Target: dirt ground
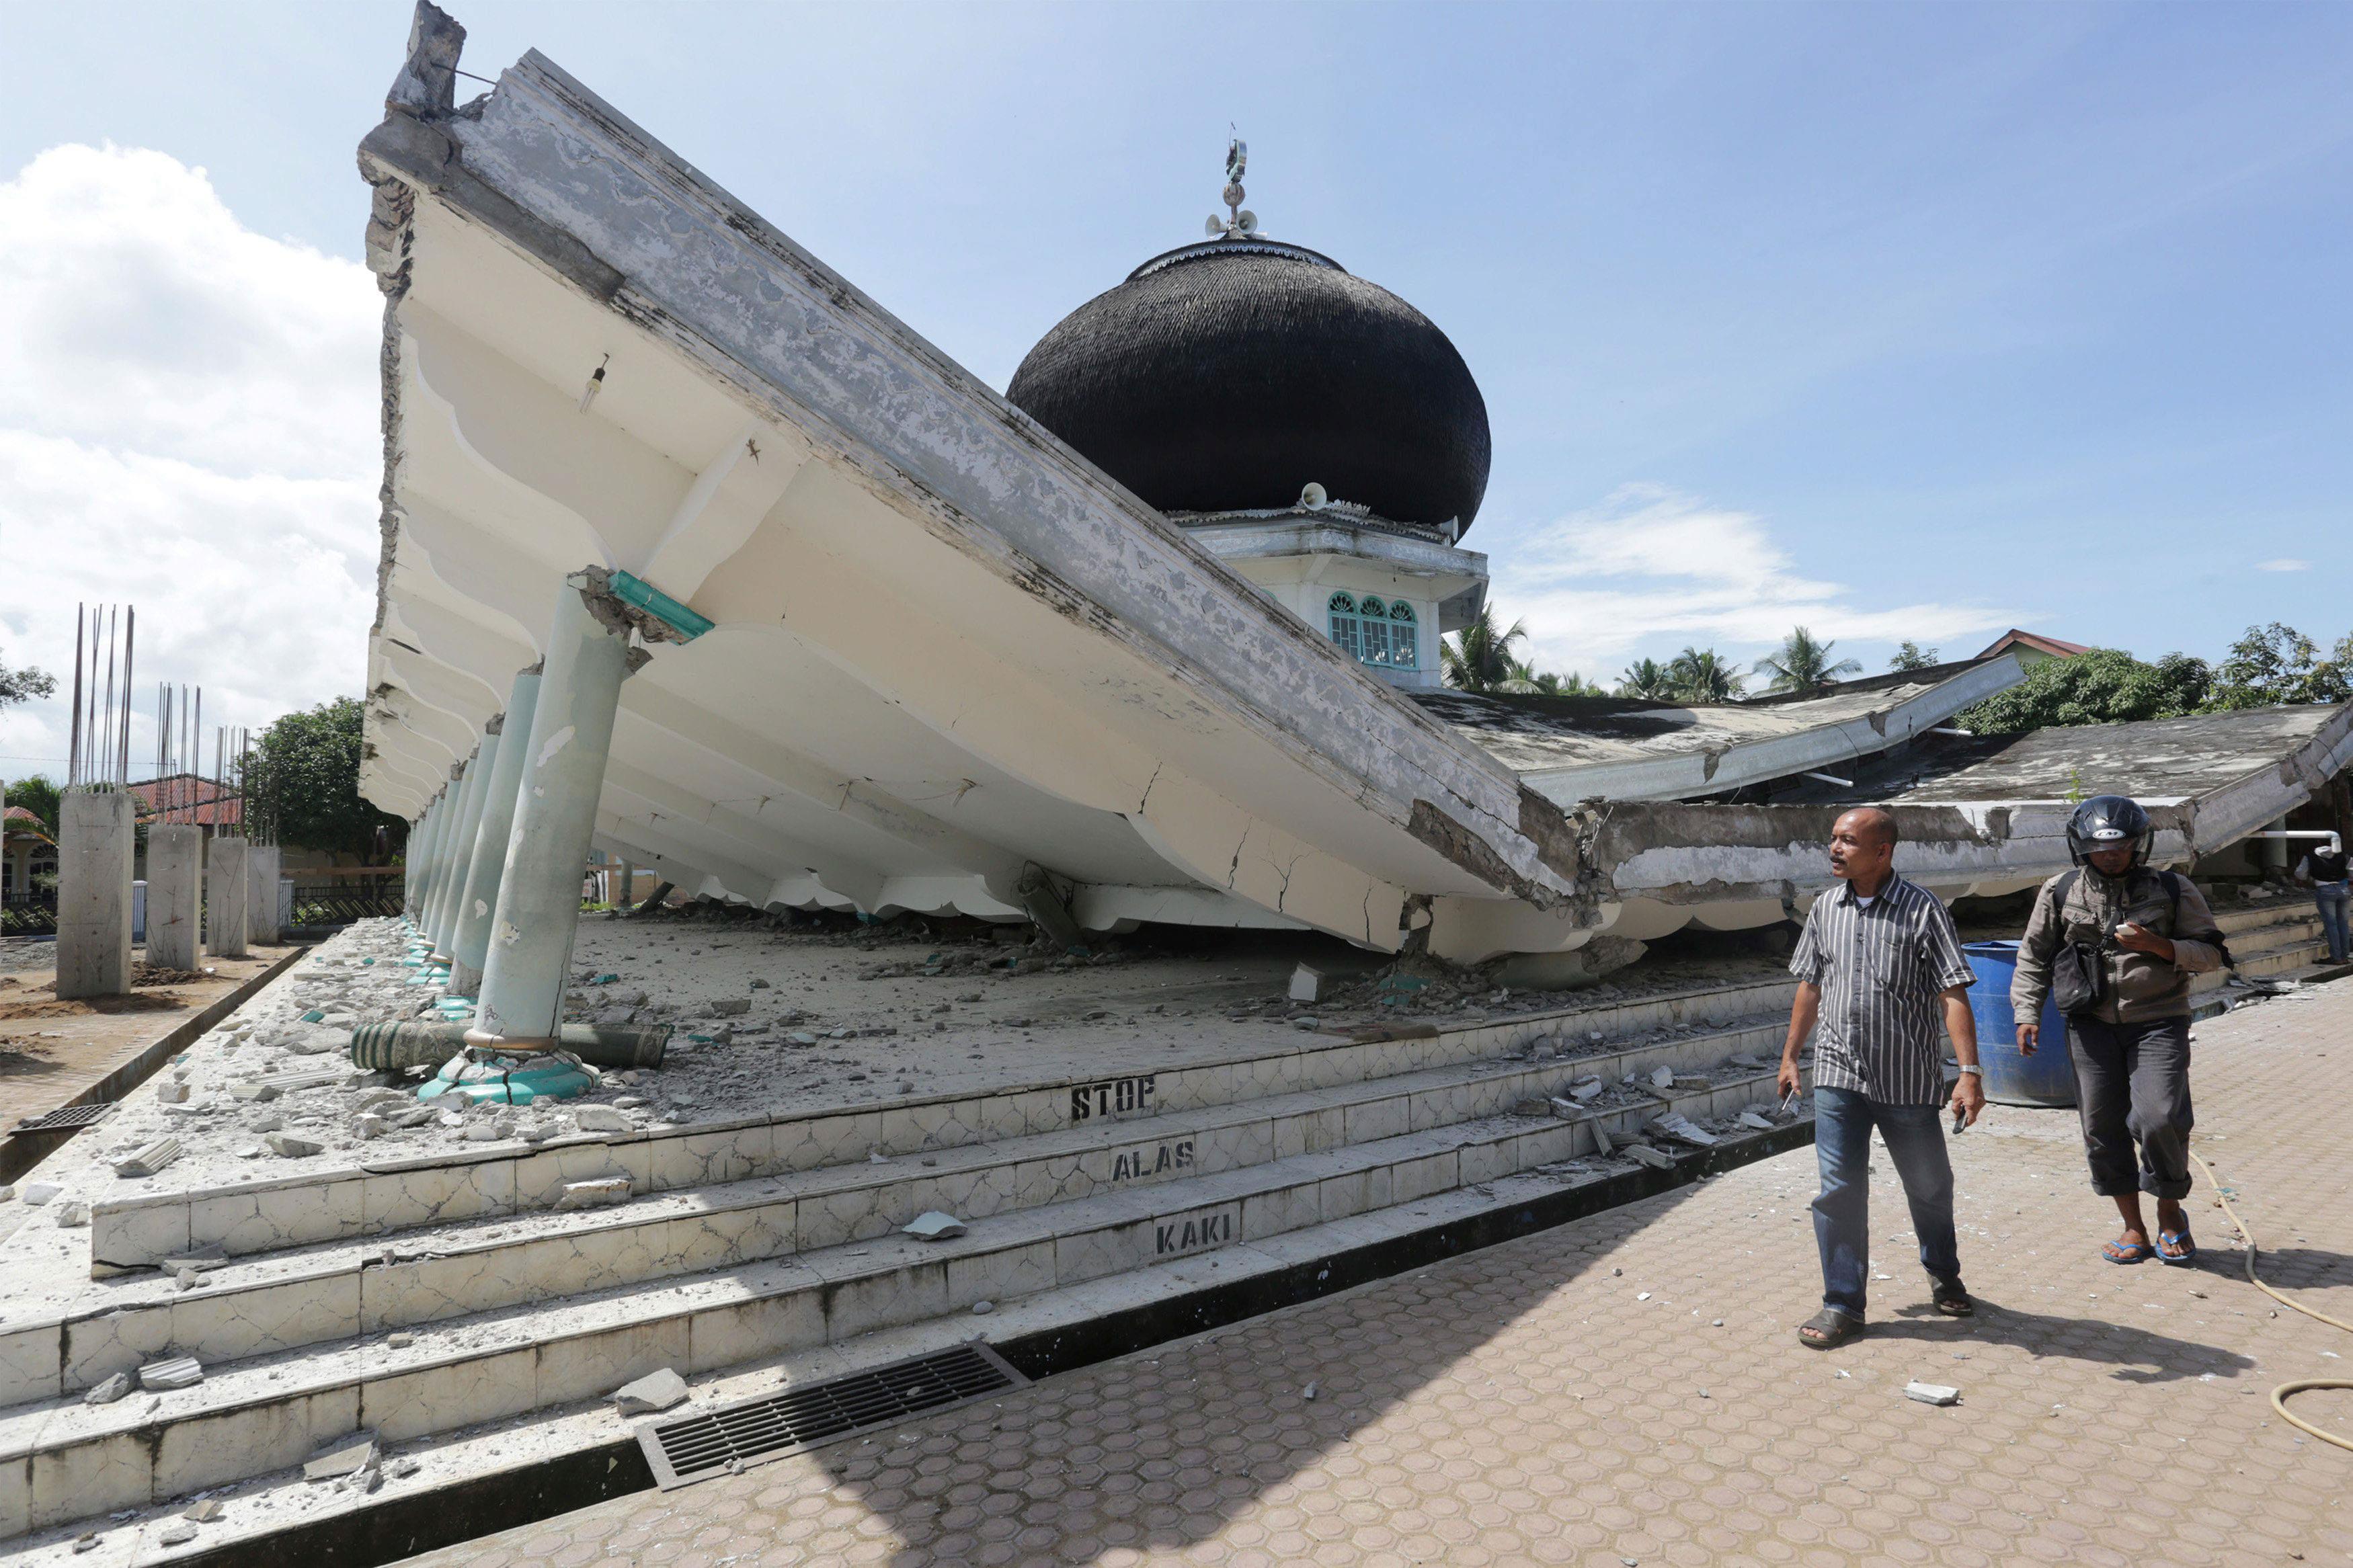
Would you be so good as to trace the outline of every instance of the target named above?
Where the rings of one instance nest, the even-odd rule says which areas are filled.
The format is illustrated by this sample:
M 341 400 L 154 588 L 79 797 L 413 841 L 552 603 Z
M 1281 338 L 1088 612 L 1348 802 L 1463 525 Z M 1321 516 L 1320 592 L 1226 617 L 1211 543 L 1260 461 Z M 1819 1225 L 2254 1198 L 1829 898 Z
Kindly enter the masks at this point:
M 138 986 L 126 996 L 61 1002 L 54 995 L 54 943 L 9 942 L 0 961 L 0 1131 L 63 1104 L 161 1037 L 285 955 L 287 948 L 256 948 L 246 960 L 206 959 L 207 973 L 195 982 Z

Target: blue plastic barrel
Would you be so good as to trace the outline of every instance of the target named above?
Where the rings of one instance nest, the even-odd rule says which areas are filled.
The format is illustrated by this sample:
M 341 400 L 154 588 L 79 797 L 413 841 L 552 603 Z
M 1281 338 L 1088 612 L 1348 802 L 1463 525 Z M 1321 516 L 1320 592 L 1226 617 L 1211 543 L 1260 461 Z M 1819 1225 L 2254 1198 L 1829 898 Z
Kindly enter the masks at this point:
M 1978 1033 L 1979 1060 L 1984 1068 L 1984 1090 L 1989 1100 L 2001 1104 L 2037 1107 L 2073 1107 L 2077 1102 L 2076 1084 L 2067 1045 L 2063 1015 L 2046 999 L 2037 1049 L 2032 1057 L 2021 1056 L 2016 1046 L 2015 1019 L 2010 994 L 2020 943 L 2011 940 L 1966 943 L 1963 948 L 1975 975 L 1968 994 Z

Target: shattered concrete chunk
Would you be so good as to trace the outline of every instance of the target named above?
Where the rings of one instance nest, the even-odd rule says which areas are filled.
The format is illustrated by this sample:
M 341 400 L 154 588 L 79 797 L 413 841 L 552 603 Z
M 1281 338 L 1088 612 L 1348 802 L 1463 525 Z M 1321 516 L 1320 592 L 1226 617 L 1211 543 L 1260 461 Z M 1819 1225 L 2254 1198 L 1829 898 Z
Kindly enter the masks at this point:
M 954 1215 L 938 1211 L 927 1211 L 902 1227 L 903 1233 L 926 1240 L 934 1241 L 951 1238 L 965 1234 L 967 1226 Z
M 175 1104 L 185 1103 L 191 1097 L 191 1089 L 186 1083 L 175 1080 L 164 1083 L 158 1086 L 155 1097 L 160 1103 Z
M 1662 1066 L 1654 1069 L 1649 1076 L 1649 1082 L 1654 1088 L 1660 1089 L 1670 1089 L 1674 1087 L 1676 1076 L 1672 1068 Z
M 90 1211 L 88 1203 L 76 1199 L 60 1199 L 54 1207 L 55 1224 L 60 1228 L 78 1228 L 90 1224 Z
M 86 1405 L 95 1405 L 111 1404 L 126 1396 L 132 1387 L 131 1374 L 119 1372 L 86 1391 L 83 1397 Z
M 182 1517 L 199 1523 L 209 1522 L 219 1518 L 223 1510 L 223 1504 L 217 1499 L 201 1499 L 183 1510 Z
M 282 1091 L 277 1083 L 262 1079 L 248 1079 L 231 1084 L 230 1090 L 232 1098 L 243 1102 L 262 1103 L 276 1100 Z
M 377 1437 L 373 1431 L 362 1430 L 333 1441 L 317 1450 L 303 1465 L 303 1478 L 308 1482 L 335 1480 L 374 1466 L 377 1458 Z
M 668 1410 L 687 1400 L 689 1391 L 682 1378 L 673 1369 L 664 1368 L 637 1380 L 614 1392 L 611 1397 L 617 1415 L 626 1417 Z
M 157 1539 L 160 1544 L 166 1547 L 183 1544 L 195 1540 L 199 1532 L 197 1525 L 194 1522 L 184 1520 L 168 1526 L 161 1531 Z
M 749 998 L 722 998 L 712 1001 L 708 1005 L 708 1016 L 714 1017 L 728 1017 L 740 1016 L 748 1013 L 751 1004 Z
M 1643 1164 L 1655 1168 L 1671 1168 L 1674 1163 L 1672 1155 L 1641 1143 L 1629 1143 L 1623 1152 L 1630 1157 Z
M 272 1151 L 281 1157 L 298 1158 L 314 1155 L 322 1152 L 323 1145 L 315 1141 L 283 1132 L 271 1132 L 266 1136 L 264 1141 Z
M 1777 1124 L 1756 1110 L 1743 1110 L 1737 1119 L 1741 1125 L 1757 1130 L 1773 1130 Z
M 137 1178 L 153 1176 L 179 1158 L 184 1152 L 183 1146 L 177 1138 L 166 1137 L 153 1141 L 115 1163 L 113 1168 L 118 1177 Z
M 613 1205 L 627 1202 L 633 1193 L 631 1179 L 625 1175 L 573 1182 L 565 1184 L 556 1205 L 559 1210 L 572 1210 Z
M 1913 1382 L 1907 1384 L 1905 1391 L 1908 1399 L 1938 1406 L 1947 1406 L 1957 1404 L 1960 1393 L 1957 1387 Z
M 574 1114 L 580 1131 L 591 1132 L 627 1132 L 632 1130 L 632 1123 L 623 1112 L 609 1106 L 586 1105 L 577 1108 Z
M 138 1370 L 141 1387 L 152 1392 L 160 1392 L 188 1388 L 202 1381 L 204 1373 L 201 1364 L 193 1357 L 178 1357 L 144 1364 Z
M 1300 963 L 1295 967 L 1289 983 L 1288 996 L 1291 1001 L 1313 1004 L 1320 1001 L 1324 977 L 1321 972 L 1304 963 Z
M 40 1205 L 47 1204 L 64 1190 L 59 1184 L 48 1181 L 37 1181 L 26 1184 L 22 1190 L 21 1201 L 29 1205 Z

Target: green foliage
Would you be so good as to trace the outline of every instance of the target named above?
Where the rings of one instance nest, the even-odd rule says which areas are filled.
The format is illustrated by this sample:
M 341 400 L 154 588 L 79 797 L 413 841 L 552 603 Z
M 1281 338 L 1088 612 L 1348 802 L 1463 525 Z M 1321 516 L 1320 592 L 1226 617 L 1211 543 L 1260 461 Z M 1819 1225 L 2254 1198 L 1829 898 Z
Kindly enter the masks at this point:
M 1816 639 L 1804 626 L 1794 626 L 1776 653 L 1756 661 L 1753 673 L 1770 676 L 1768 692 L 1816 693 L 1845 676 L 1861 673 L 1862 664 L 1852 658 L 1832 662 L 1830 657 L 1835 641 Z
M 1979 734 L 2010 734 L 2052 726 L 2072 726 L 2175 717 L 2200 710 L 2214 677 L 2205 662 L 2176 652 L 2148 665 L 2118 649 L 2096 649 L 2070 658 L 2047 659 L 2033 665 L 2021 683 L 1960 712 L 1952 722 Z
M 1478 615 L 1450 640 L 1441 639 L 1440 649 L 1442 675 L 1446 684 L 1468 692 L 1487 693 L 1500 689 L 1516 672 L 1513 646 L 1527 637 L 1525 622 L 1514 622 L 1509 628 L 1498 628 L 1490 605 L 1482 605 Z
M 256 740 L 247 788 L 249 821 L 258 830 L 274 831 L 281 843 L 329 852 L 365 855 L 372 849 L 377 827 L 386 826 L 396 847 L 402 835 L 401 822 L 362 798 L 358 792 L 364 709 L 359 700 L 346 697 L 278 720 Z
M 1913 641 L 1906 638 L 1902 643 L 1887 667 L 1892 671 L 1909 671 L 1931 668 L 1941 662 L 1938 650 L 1934 647 L 1924 648 Z
M 1668 666 L 1671 696 L 1677 700 L 1700 703 L 1722 703 L 1736 700 L 1744 695 L 1745 678 L 1732 668 L 1714 648 L 1701 650 L 1688 645 Z
M 44 832 L 54 837 L 58 830 L 60 791 L 58 786 L 45 775 L 37 773 L 25 779 L 11 781 L 6 784 L 5 805 L 20 806 L 32 812 L 39 820 Z
M 55 691 L 56 682 L 52 676 L 36 667 L 28 666 L 12 669 L 4 661 L 0 661 L 0 710 L 14 706 L 33 698 L 51 696 Z
M 2353 634 L 2339 640 L 2327 659 L 2320 658 L 2315 642 L 2294 628 L 2276 621 L 2266 626 L 2253 626 L 2232 647 L 2228 657 L 2213 671 L 2213 685 L 2206 705 L 2212 710 L 2231 710 L 2274 706 L 2343 701 L 2353 697 Z
M 1551 696 L 1599 696 L 1607 694 L 1599 685 L 1588 682 L 1577 673 L 1539 672 L 1526 660 L 1514 660 L 1510 677 L 1494 687 L 1495 691 L 1516 694 L 1538 694 Z
M 1619 679 L 1617 695 L 1623 698 L 1657 701 L 1672 701 L 1675 696 L 1675 683 L 1670 668 L 1649 657 L 1626 667 Z

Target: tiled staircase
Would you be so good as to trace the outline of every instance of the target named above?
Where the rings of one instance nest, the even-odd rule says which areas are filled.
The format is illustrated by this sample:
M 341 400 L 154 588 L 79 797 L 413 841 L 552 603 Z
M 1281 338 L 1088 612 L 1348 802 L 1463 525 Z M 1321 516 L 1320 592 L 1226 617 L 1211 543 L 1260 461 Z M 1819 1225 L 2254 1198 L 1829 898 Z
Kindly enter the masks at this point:
M 2217 910 L 2215 919 L 2231 947 L 2235 971 L 2214 972 L 2193 979 L 2192 997 L 2204 998 L 2228 985 L 2233 973 L 2245 980 L 2284 979 L 2326 963 L 2327 955 L 2323 931 L 2315 905 L 2308 896 L 2292 895 Z
M 323 1444 L 362 1429 L 423 1463 L 410 1487 L 433 1483 L 435 1451 L 544 1456 L 616 1430 L 597 1403 L 625 1381 L 671 1366 L 712 1394 L 768 1389 L 817 1365 L 846 1370 L 930 1343 L 1083 1323 L 1114 1309 L 1484 1214 L 1635 1170 L 1622 1146 L 1673 1111 L 1713 1129 L 1714 1149 L 1654 1136 L 1660 1150 L 1722 1159 L 1786 1134 L 1732 1119 L 1774 1107 L 1773 1070 L 1791 987 L 1778 981 L 1442 1030 L 1362 1031 L 1217 1053 L 1141 1041 L 1082 1080 L 1013 1083 L 978 1094 L 557 1143 L 100 1205 L 90 1231 L 93 1258 L 132 1272 L 88 1310 L 0 1326 L 0 1536 L 48 1532 L 58 1546 L 79 1523 L 224 1487 L 264 1530 L 270 1489 Z M 85 1391 L 167 1355 L 195 1357 L 206 1374 L 193 1388 L 91 1405 Z M 227 1255 L 194 1289 L 150 1267 L 210 1246 Z M 922 1242 L 899 1228 L 934 1209 L 965 1221 L 964 1235 Z M 628 1202 L 573 1209 L 587 1184 L 628 1177 Z

